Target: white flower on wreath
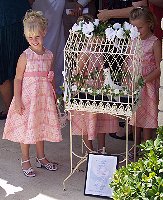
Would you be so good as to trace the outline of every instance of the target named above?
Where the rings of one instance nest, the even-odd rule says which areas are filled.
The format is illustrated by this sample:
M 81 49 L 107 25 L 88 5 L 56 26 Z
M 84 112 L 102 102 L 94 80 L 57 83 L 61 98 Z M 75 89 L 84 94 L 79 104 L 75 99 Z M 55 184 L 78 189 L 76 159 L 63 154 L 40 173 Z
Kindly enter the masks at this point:
M 94 24 L 92 22 L 86 23 L 83 24 L 82 33 L 86 35 L 92 35 L 93 34 L 92 32 L 94 31 Z M 91 34 L 92 33 L 92 34 Z
M 114 29 L 117 30 L 121 28 L 121 24 L 119 23 L 115 23 L 113 26 Z
M 140 35 L 138 31 L 137 27 L 135 27 L 127 22 L 124 22 L 123 26 L 120 25 L 122 24 L 116 23 L 111 27 L 108 27 L 105 31 L 106 37 L 107 39 L 113 41 L 115 38 L 116 37 L 120 39 L 125 39 L 128 35 L 131 39 L 132 40 L 133 40 L 139 36 Z
M 95 19 L 96 20 L 92 23 L 97 27 L 99 24 L 99 19 Z
M 115 37 L 119 38 L 120 39 L 125 39 L 126 37 L 130 37 L 132 41 L 140 35 L 137 28 L 127 22 L 123 22 L 125 23 L 122 25 L 118 23 L 115 23 L 113 26 L 109 25 L 109 27 L 105 29 L 105 34 L 107 39 L 111 41 L 114 41 Z M 80 21 L 79 24 L 75 23 L 72 28 L 72 31 L 75 32 L 79 32 L 85 35 L 85 36 L 90 38 L 91 37 L 95 34 L 94 32 L 96 31 L 96 27 L 98 27 L 100 23 L 99 24 L 99 19 L 95 19 L 94 22 L 90 22 L 88 23 L 84 21 Z
M 119 89 L 115 89 L 114 92 L 115 95 L 118 95 L 120 93 Z
M 76 85 L 72 85 L 71 89 L 72 89 L 73 92 L 77 91 L 77 86 Z
M 91 88 L 88 88 L 88 93 L 92 93 L 93 92 Z
M 75 23 L 72 28 L 72 31 L 75 32 L 81 31 L 82 28 L 80 27 L 82 26 Z
M 126 31 L 129 31 L 132 27 L 132 25 L 127 22 L 124 22 L 123 26 Z
M 123 39 L 125 34 L 124 30 L 122 29 L 124 28 L 119 28 L 121 29 L 117 30 L 116 35 L 119 39 Z
M 116 35 L 116 31 L 111 27 L 110 27 L 105 30 L 106 38 L 109 40 L 113 41 Z
M 130 30 L 130 33 L 129 34 L 132 40 L 133 40 L 139 36 L 140 34 L 138 31 L 137 27 L 133 26 L 132 26 Z

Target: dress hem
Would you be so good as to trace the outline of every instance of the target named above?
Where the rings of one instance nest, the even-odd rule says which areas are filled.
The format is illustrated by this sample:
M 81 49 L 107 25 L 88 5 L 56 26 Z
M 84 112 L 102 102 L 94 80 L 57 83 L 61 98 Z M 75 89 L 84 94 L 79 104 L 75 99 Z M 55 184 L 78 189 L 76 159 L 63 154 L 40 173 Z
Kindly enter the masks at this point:
M 57 140 L 52 140 L 44 139 L 44 138 L 40 140 L 33 142 L 28 142 L 30 141 L 27 142 L 23 141 L 19 141 L 5 138 L 2 138 L 2 139 L 10 141 L 17 143 L 30 144 L 36 144 L 36 143 L 41 141 L 52 142 L 58 142 L 56 143 L 61 142 L 62 142 L 63 139 L 58 140 L 56 141 Z

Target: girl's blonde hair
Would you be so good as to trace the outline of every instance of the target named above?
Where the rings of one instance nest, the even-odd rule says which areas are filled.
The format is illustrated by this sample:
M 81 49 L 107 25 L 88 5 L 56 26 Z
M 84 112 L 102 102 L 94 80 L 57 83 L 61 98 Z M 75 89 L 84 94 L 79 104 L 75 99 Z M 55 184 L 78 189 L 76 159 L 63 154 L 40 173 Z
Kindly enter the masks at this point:
M 40 11 L 38 11 L 30 10 L 26 12 L 23 22 L 24 28 L 24 33 L 27 38 L 30 35 L 35 35 L 40 31 L 45 31 L 47 29 L 48 23 L 47 19 L 44 17 L 42 12 Z
M 150 24 L 150 28 L 152 32 L 153 32 L 157 22 L 155 15 L 148 9 L 148 7 L 147 7 L 144 6 L 135 8 L 130 12 L 129 16 L 129 20 L 131 21 L 139 19 L 143 19 Z

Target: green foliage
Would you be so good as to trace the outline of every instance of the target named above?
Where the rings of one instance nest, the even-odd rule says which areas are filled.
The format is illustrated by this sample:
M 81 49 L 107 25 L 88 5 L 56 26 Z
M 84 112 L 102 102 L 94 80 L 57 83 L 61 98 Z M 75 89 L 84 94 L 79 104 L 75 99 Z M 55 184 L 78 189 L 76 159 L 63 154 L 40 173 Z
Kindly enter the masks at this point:
M 138 82 L 138 86 L 142 88 L 144 85 L 144 79 L 141 75 L 141 77 L 139 77 Z
M 155 141 L 149 140 L 142 144 L 140 146 L 143 152 L 143 158 L 139 159 L 137 162 L 129 164 L 127 167 L 123 167 L 116 171 L 113 180 L 110 184 L 114 191 L 113 194 L 113 199 L 116 200 L 163 200 L 163 127 L 159 127 L 157 131 L 158 135 Z
M 99 25 L 97 26 L 95 26 L 94 35 L 97 36 L 104 38 L 105 38 L 106 34 L 105 36 L 105 31 L 108 27 L 108 23 L 106 22 L 99 22 Z

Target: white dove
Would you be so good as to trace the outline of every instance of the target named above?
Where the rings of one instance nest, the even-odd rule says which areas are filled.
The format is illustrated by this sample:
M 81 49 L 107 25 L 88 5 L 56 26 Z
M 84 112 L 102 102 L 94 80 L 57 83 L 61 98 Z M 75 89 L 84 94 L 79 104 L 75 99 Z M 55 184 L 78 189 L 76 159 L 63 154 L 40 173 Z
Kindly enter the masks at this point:
M 122 88 L 123 87 L 116 84 L 113 82 L 111 77 L 110 70 L 109 68 L 102 69 L 104 70 L 104 82 L 103 86 L 108 86 L 109 85 L 111 89 L 115 89 L 114 90 L 116 89 L 121 90 Z

